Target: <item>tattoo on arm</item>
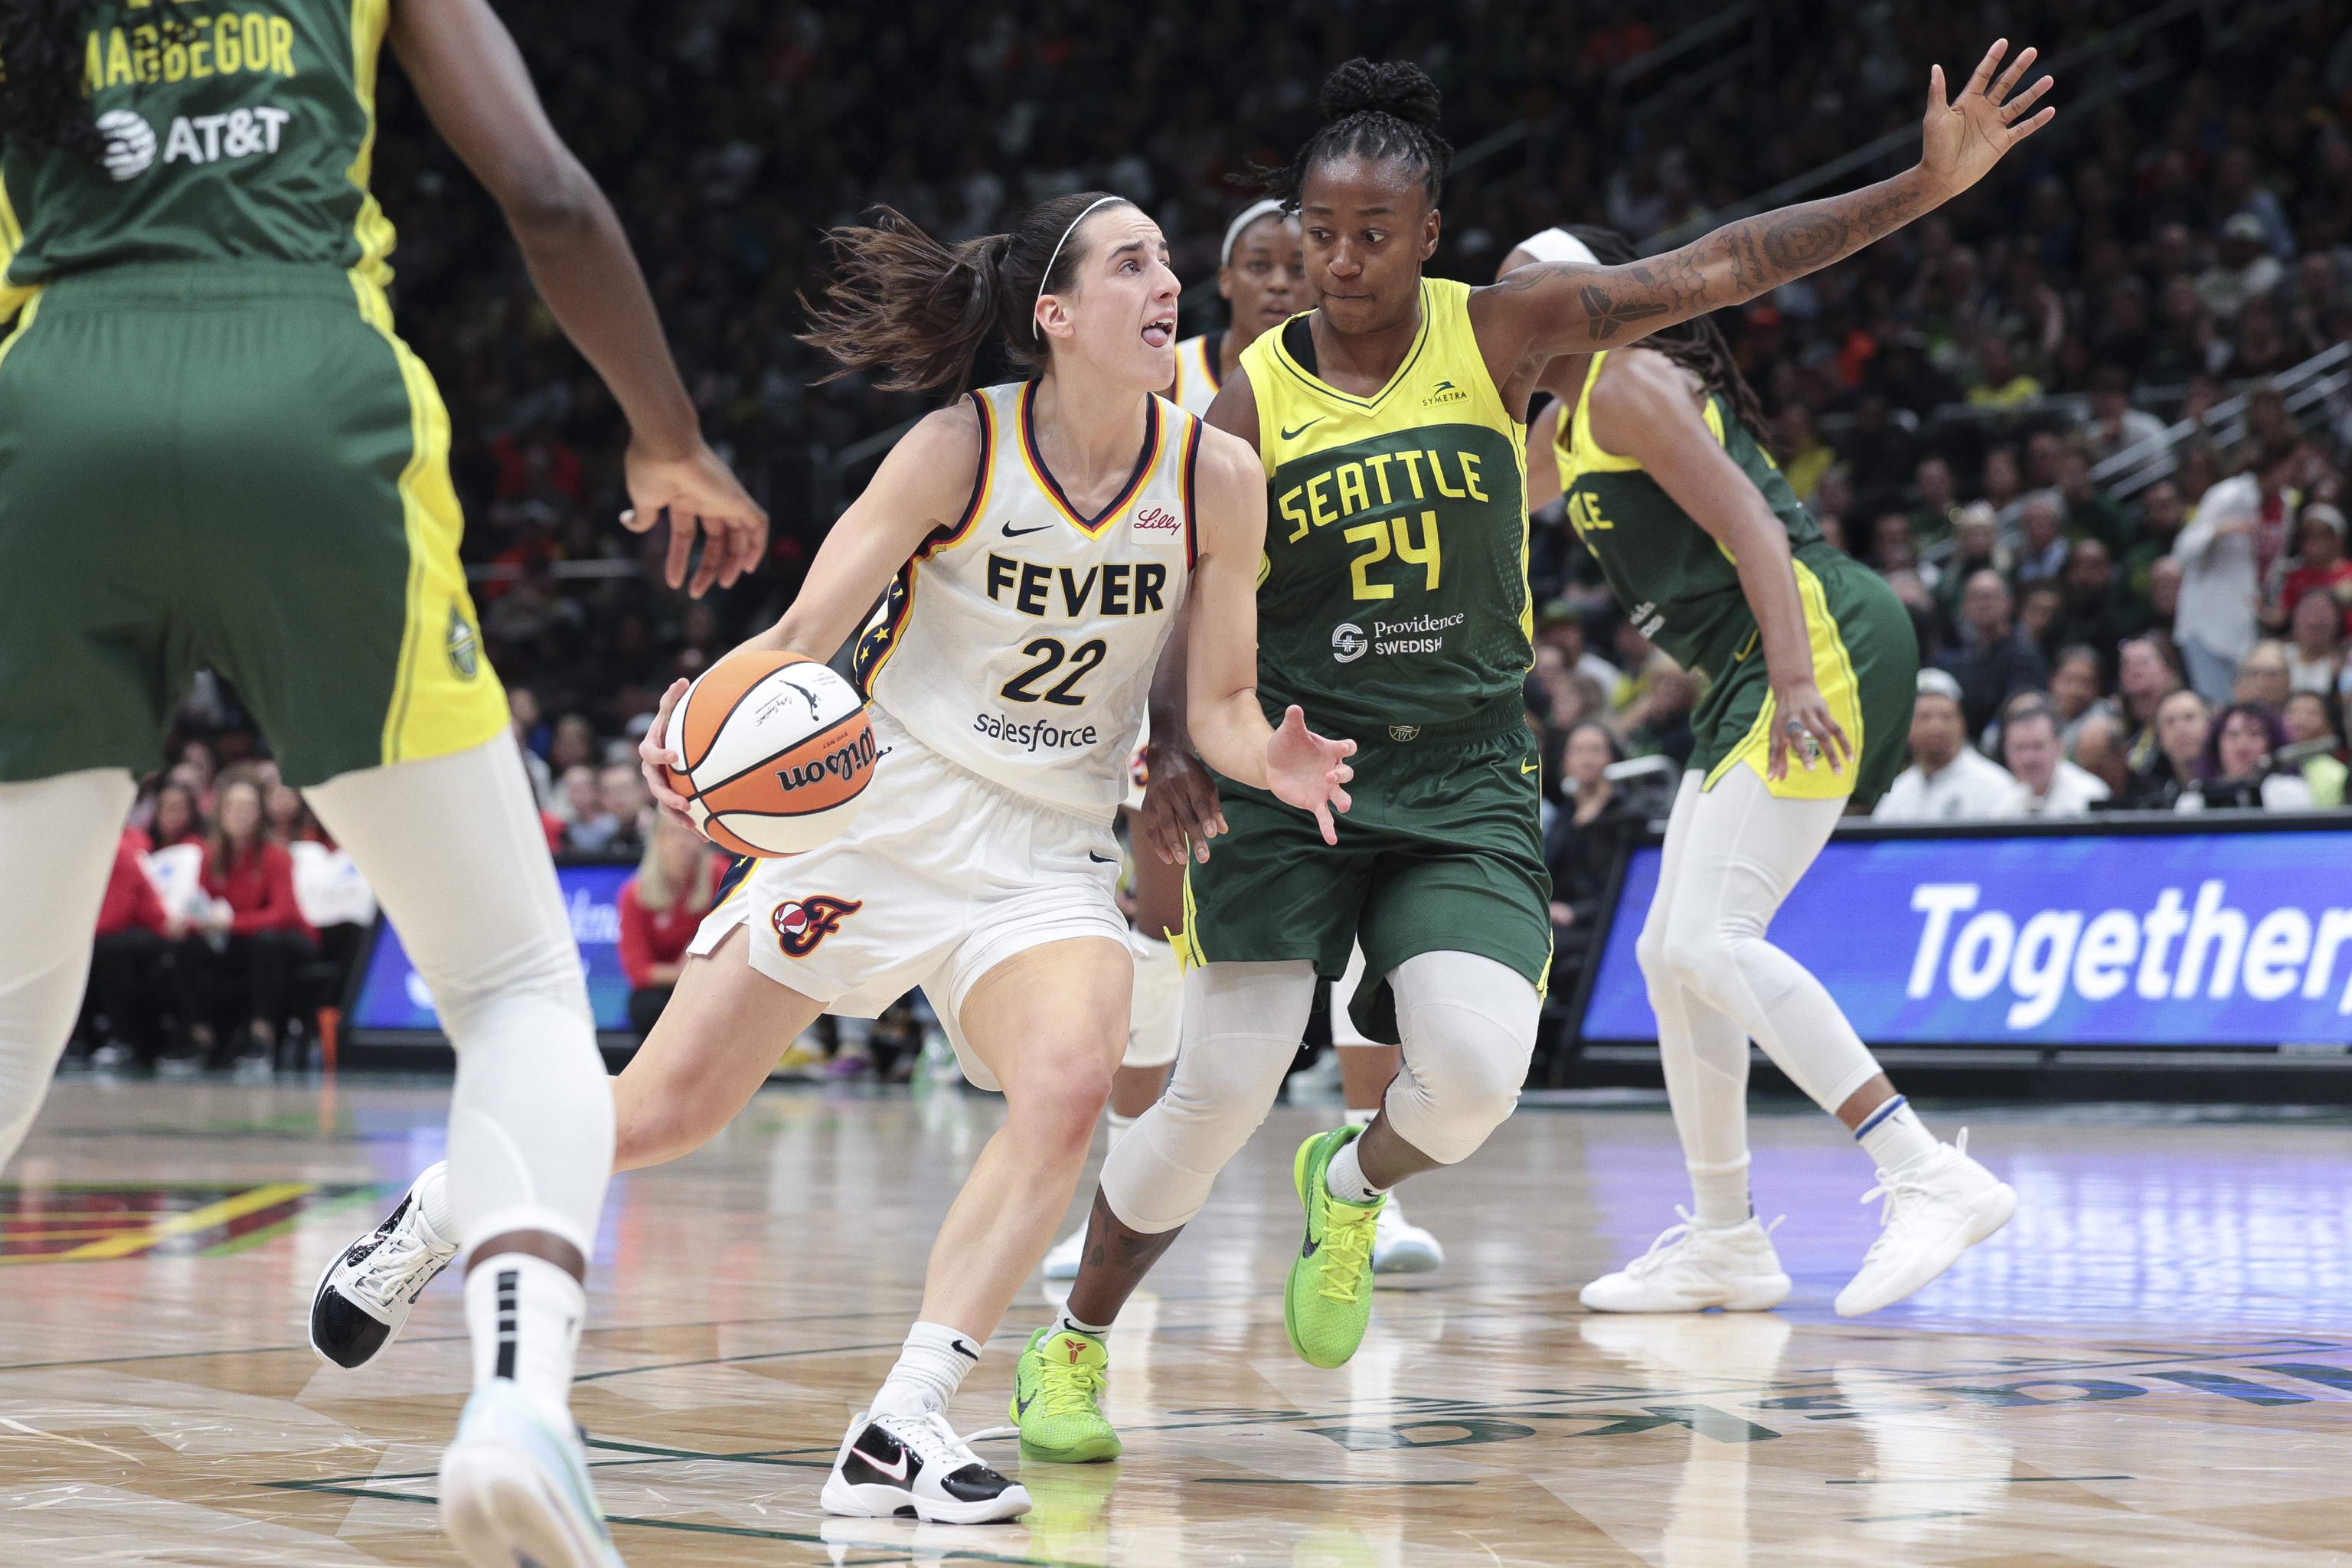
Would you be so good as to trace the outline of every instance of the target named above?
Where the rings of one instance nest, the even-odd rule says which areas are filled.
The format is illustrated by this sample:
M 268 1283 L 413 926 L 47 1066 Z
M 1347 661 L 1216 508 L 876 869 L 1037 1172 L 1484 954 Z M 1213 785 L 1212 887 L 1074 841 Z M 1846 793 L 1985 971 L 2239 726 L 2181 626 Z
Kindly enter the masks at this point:
M 1748 300 L 1835 262 L 1908 223 L 1933 205 L 1907 176 L 1898 176 L 1855 192 L 1736 221 L 1676 250 L 1623 266 L 1604 268 L 1565 263 L 1537 264 L 1518 268 L 1493 286 L 1499 291 L 1515 292 L 1574 284 L 1578 310 L 1561 310 L 1568 336 L 1588 338 L 1593 345 L 1634 340 L 1663 326 Z M 1550 353 L 1578 352 L 1582 347 L 1554 342 Z M 1571 323 L 1580 316 L 1585 330 L 1578 333 Z

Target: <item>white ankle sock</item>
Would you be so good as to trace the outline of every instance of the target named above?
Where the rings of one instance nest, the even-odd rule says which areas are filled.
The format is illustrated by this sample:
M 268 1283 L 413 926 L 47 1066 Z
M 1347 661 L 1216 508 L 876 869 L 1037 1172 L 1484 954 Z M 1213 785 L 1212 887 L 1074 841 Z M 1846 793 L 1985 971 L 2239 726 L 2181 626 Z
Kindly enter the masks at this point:
M 915 1415 L 944 1410 L 981 1354 L 982 1346 L 963 1332 L 945 1325 L 919 1321 L 910 1328 L 899 1358 L 868 1408 L 875 1414 Z
M 1053 1325 L 1055 1331 L 1074 1331 L 1100 1340 L 1107 1336 L 1110 1330 L 1110 1325 L 1095 1325 L 1080 1321 L 1066 1309 L 1057 1315 Z
M 1134 1125 L 1138 1118 L 1122 1115 L 1115 1110 L 1107 1109 L 1106 1115 L 1108 1131 L 1106 1150 L 1115 1149 L 1126 1134 Z
M 447 1191 L 447 1165 L 446 1160 L 430 1166 L 415 1183 L 415 1198 L 421 1216 L 433 1232 L 443 1241 L 454 1245 L 461 1245 L 462 1241 Z
M 1345 1110 L 1342 1125 L 1368 1127 L 1379 1113 L 1379 1107 L 1359 1109 L 1350 1107 Z
M 1329 1194 L 1339 1201 L 1361 1206 L 1373 1203 L 1389 1189 L 1372 1185 L 1364 1175 L 1359 1157 L 1360 1137 L 1349 1142 L 1332 1159 L 1327 1168 L 1326 1184 Z
M 1753 1214 L 1748 1181 L 1749 1158 L 1744 1155 L 1736 1162 L 1717 1165 L 1686 1164 L 1694 1196 L 1694 1218 L 1697 1224 L 1709 1226 L 1727 1226 L 1745 1223 Z
M 568 1402 L 577 1340 L 584 1317 L 584 1291 L 580 1282 L 557 1265 L 532 1255 L 508 1252 L 476 1261 L 465 1282 L 465 1311 L 472 1343 L 476 1387 L 506 1378 L 530 1398 L 559 1432 L 569 1434 L 573 1426 Z
M 1938 1142 L 1910 1109 L 1905 1097 L 1898 1095 L 1875 1109 L 1853 1135 L 1881 1170 L 1893 1171 L 1933 1152 Z

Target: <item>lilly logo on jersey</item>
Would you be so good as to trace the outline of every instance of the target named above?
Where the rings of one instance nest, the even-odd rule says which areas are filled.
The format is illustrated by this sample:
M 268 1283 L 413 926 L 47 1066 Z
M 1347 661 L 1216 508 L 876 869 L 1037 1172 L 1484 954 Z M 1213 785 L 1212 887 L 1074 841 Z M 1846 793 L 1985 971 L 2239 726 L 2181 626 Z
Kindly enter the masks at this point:
M 1155 507 L 1148 507 L 1137 514 L 1133 523 L 1134 531 L 1176 531 L 1181 527 L 1179 517 Z
M 862 900 L 846 900 L 822 895 L 778 905 L 771 918 L 782 952 L 794 958 L 806 958 L 829 936 L 837 931 L 843 920 L 862 909 Z

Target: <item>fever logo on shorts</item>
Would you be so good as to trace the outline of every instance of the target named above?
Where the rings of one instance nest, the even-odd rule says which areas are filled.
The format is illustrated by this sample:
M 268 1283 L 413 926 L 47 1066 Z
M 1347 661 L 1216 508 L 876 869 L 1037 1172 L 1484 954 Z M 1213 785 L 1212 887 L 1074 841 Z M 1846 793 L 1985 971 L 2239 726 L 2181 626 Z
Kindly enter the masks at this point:
M 802 900 L 780 904 L 771 918 L 783 952 L 794 958 L 804 958 L 814 952 L 826 937 L 838 931 L 842 920 L 862 909 L 862 900 L 845 900 L 828 896 L 814 896 Z

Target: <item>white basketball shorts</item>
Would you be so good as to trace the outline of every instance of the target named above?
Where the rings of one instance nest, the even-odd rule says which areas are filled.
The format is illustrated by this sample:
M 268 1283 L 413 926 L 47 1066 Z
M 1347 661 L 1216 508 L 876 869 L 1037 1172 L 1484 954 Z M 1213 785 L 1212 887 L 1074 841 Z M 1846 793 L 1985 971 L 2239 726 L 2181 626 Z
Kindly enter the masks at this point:
M 752 968 L 842 1016 L 877 1017 L 906 992 L 921 985 L 948 1034 L 967 1079 L 987 1090 L 1000 1086 L 966 1044 L 959 1012 L 974 984 L 994 966 L 1028 949 L 1073 937 L 1100 936 L 1127 949 L 1129 928 L 1114 897 L 1121 859 L 1112 827 L 1037 802 L 973 775 L 926 748 L 878 706 L 870 710 L 879 752 L 866 808 L 839 837 L 804 855 L 763 859 L 705 920 L 688 951 L 706 956 L 739 924 L 746 927 Z

